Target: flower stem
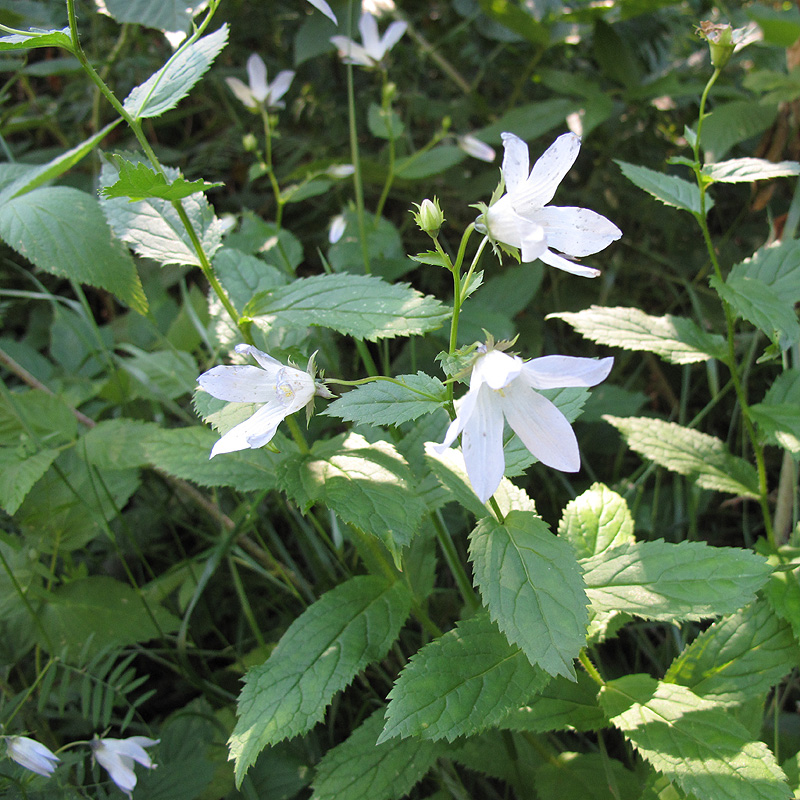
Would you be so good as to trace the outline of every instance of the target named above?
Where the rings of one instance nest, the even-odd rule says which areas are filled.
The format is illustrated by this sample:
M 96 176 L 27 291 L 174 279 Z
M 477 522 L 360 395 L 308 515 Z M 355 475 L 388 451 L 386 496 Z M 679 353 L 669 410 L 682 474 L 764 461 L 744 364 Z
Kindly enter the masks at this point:
M 592 679 L 601 687 L 606 685 L 606 684 L 599 672 L 589 658 L 585 648 L 582 648 L 578 656 L 579 661 Z
M 462 564 L 449 530 L 444 523 L 438 510 L 431 517 L 438 542 L 464 602 L 471 611 L 477 610 L 481 604 L 474 591 L 470 580 Z

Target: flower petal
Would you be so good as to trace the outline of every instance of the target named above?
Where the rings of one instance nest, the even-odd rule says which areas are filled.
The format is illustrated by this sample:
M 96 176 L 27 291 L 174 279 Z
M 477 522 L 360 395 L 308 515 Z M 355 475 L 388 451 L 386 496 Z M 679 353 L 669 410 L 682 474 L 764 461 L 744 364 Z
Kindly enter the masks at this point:
M 327 16 L 334 24 L 338 25 L 337 18 L 326 0 L 308 0 L 311 4 L 313 6 Z
M 153 766 L 150 756 L 144 749 L 145 746 L 153 746 L 161 740 L 155 740 L 142 736 L 134 736 L 124 739 L 100 739 L 103 748 L 116 754 L 121 758 L 135 761 L 148 768 L 152 768 Z
M 286 93 L 296 73 L 290 70 L 283 70 L 277 75 L 275 79 L 270 85 L 268 95 L 270 105 L 276 105 Z
M 547 249 L 537 256 L 542 261 L 547 264 L 554 267 L 573 274 L 585 277 L 593 278 L 600 275 L 600 270 L 579 264 L 562 257 Z
M 366 13 L 361 15 L 358 25 L 364 49 L 369 56 L 375 61 L 379 61 L 382 57 L 384 53 L 382 49 L 376 17 L 370 14 Z
M 560 135 L 556 140 L 535 163 L 525 183 L 514 191 L 513 204 L 518 213 L 524 215 L 544 206 L 552 199 L 559 184 L 572 167 L 580 149 L 580 138 L 571 132 Z
M 503 445 L 503 414 L 499 400 L 501 396 L 486 386 L 482 386 L 477 393 L 476 406 L 465 427 L 462 436 L 462 450 L 469 479 L 479 499 L 484 503 L 494 494 L 503 476 L 505 468 Z
M 250 88 L 237 78 L 233 77 L 229 77 L 224 79 L 239 101 L 243 103 L 248 108 L 254 109 L 257 108 L 257 103 L 251 92 Z
M 598 252 L 623 235 L 620 229 L 605 217 L 589 209 L 574 207 L 561 207 L 549 206 L 536 212 L 533 219 L 544 227 L 547 240 L 547 245 L 571 256 L 580 257 Z
M 477 397 L 480 385 L 477 385 L 475 389 L 470 389 L 467 393 L 460 401 L 456 403 L 456 417 L 449 425 L 444 439 L 442 443 L 434 447 L 436 452 L 441 453 L 452 445 L 452 444 L 465 427 L 474 411 L 476 405 Z
M 501 170 L 505 182 L 506 192 L 511 192 L 522 186 L 529 177 L 529 154 L 528 145 L 521 139 L 513 133 L 503 132 L 501 136 L 504 148 L 504 155 Z
M 381 48 L 382 52 L 381 57 L 394 47 L 404 34 L 407 28 L 407 23 L 403 21 L 395 21 L 389 25 L 381 40 Z
M 254 53 L 248 58 L 247 65 L 247 70 L 250 88 L 253 96 L 257 101 L 261 102 L 265 100 L 269 91 L 269 87 L 267 81 L 267 71 L 266 66 L 262 58 L 258 54 Z
M 580 456 L 577 440 L 568 420 L 551 401 L 534 391 L 522 381 L 516 381 L 506 389 L 501 401 L 503 411 L 511 427 L 529 451 L 542 463 L 555 469 L 567 472 L 577 472 L 580 468 Z
M 614 358 L 610 357 L 599 360 L 587 358 L 555 355 L 533 359 L 524 363 L 522 371 L 522 378 L 532 389 L 544 389 L 566 387 L 590 387 L 602 382 L 608 375 L 613 365 Z
M 235 346 L 235 351 L 240 354 L 247 355 L 251 355 L 266 371 L 276 367 L 279 368 L 283 366 L 281 362 L 262 351 L 251 345 L 240 343 Z
M 523 360 L 517 356 L 511 356 L 499 350 L 490 350 L 476 360 L 471 374 L 470 389 L 479 389 L 483 383 L 495 391 L 505 388 L 512 381 L 518 377 L 523 367 Z
M 368 67 L 373 66 L 375 62 L 361 45 L 344 36 L 334 36 L 329 39 L 337 48 L 344 63 L 364 66 Z
M 214 397 L 230 402 L 257 403 L 265 403 L 275 399 L 277 369 L 272 368 L 268 371 L 259 367 L 244 365 L 237 366 L 217 366 L 199 376 L 198 383 L 206 391 Z
M 287 410 L 276 403 L 271 403 L 262 407 L 250 417 L 232 428 L 219 439 L 212 448 L 209 459 L 217 455 L 247 449 L 257 449 L 270 441 L 274 436 L 279 424 L 287 415 Z

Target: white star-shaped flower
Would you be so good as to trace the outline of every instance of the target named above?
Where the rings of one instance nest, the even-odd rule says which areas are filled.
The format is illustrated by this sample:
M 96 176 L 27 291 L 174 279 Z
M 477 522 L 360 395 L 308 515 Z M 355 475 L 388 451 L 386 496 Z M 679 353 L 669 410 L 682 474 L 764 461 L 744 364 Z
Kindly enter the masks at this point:
M 230 77 L 225 79 L 229 87 L 240 101 L 249 109 L 256 110 L 261 107 L 270 108 L 282 108 L 286 105 L 281 99 L 287 91 L 296 73 L 290 70 L 281 71 L 272 83 L 268 83 L 266 65 L 258 54 L 252 53 L 248 59 L 247 68 L 249 87 L 236 77 Z
M 360 17 L 359 26 L 363 45 L 356 42 L 346 36 L 334 36 L 329 39 L 337 47 L 340 56 L 345 63 L 369 67 L 375 67 L 381 62 L 388 51 L 398 42 L 405 32 L 407 27 L 406 22 L 396 21 L 391 23 L 382 37 L 380 37 L 376 18 L 371 14 L 365 13 Z
M 498 350 L 487 350 L 484 344 L 472 370 L 469 390 L 462 401 L 442 443 L 435 448 L 441 453 L 454 442 L 458 435 L 462 434 L 462 450 L 469 479 L 479 499 L 484 503 L 493 495 L 501 481 L 505 468 L 503 441 L 504 418 L 531 453 L 543 464 L 565 472 L 576 472 L 580 467 L 580 457 L 577 440 L 569 422 L 560 410 L 537 390 L 564 387 L 587 387 L 596 385 L 606 378 L 613 364 L 613 358 L 595 359 L 561 356 L 548 356 L 526 361 Z
M 275 434 L 278 426 L 283 419 L 308 405 L 316 395 L 329 398 L 333 396 L 324 386 L 316 384 L 313 376 L 307 372 L 285 365 L 251 345 L 240 344 L 234 349 L 241 354 L 250 354 L 259 363 L 258 367 L 246 365 L 226 366 L 217 366 L 199 376 L 198 383 L 203 389 L 216 398 L 231 402 L 265 404 L 250 417 L 232 428 L 217 441 L 212 450 L 210 456 L 251 448 L 260 448 L 269 442 Z
M 131 798 L 137 782 L 137 777 L 134 771 L 134 761 L 149 769 L 156 768 L 149 755 L 144 748 L 156 745 L 161 740 L 155 740 L 142 736 L 133 736 L 126 739 L 104 738 L 96 738 L 92 740 L 91 745 L 94 757 L 99 764 L 106 770 L 117 787 Z
M 23 767 L 43 777 L 50 777 L 60 760 L 56 755 L 45 746 L 37 741 L 25 736 L 14 735 L 5 737 L 8 757 Z
M 561 134 L 529 170 L 529 154 L 527 144 L 513 133 L 503 133 L 504 155 L 501 170 L 507 192 L 478 218 L 475 229 L 494 240 L 520 249 L 522 262 L 531 262 L 538 258 L 547 264 L 577 275 L 594 278 L 600 271 L 574 262 L 559 253 L 575 258 L 599 252 L 622 235 L 618 227 L 601 215 L 586 208 L 548 206 L 559 184 L 573 165 L 580 148 L 580 138 L 572 133 Z

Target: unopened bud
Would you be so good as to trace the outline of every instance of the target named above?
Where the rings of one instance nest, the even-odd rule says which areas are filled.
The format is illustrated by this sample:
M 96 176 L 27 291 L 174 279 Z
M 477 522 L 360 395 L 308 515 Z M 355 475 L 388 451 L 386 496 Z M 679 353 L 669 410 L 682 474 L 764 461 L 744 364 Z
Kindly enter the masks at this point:
M 444 221 L 444 216 L 439 204 L 438 199 L 434 197 L 433 201 L 425 198 L 421 204 L 417 205 L 418 212 L 414 212 L 414 217 L 417 224 L 421 230 L 435 237 Z

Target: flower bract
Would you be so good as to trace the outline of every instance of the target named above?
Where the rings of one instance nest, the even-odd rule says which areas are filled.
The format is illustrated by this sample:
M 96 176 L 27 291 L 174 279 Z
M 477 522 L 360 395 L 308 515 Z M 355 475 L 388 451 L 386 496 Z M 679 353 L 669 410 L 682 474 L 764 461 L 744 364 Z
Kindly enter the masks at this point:
M 60 759 L 44 745 L 28 737 L 15 735 L 5 737 L 8 757 L 23 767 L 35 773 L 45 777 L 50 777 Z
M 156 745 L 160 741 L 142 736 L 133 736 L 126 739 L 105 738 L 92 740 L 91 745 L 94 757 L 99 764 L 106 770 L 117 787 L 131 798 L 137 782 L 137 777 L 134 771 L 134 761 L 151 770 L 156 767 L 149 755 L 144 748 Z
M 337 48 L 342 59 L 345 63 L 369 67 L 375 67 L 381 62 L 386 54 L 400 39 L 406 31 L 407 23 L 400 21 L 392 22 L 387 29 L 382 37 L 380 37 L 376 18 L 372 14 L 363 13 L 359 21 L 359 28 L 363 44 L 360 44 L 345 36 L 333 36 L 330 40 Z
M 523 263 L 539 259 L 547 264 L 577 275 L 594 278 L 600 271 L 575 262 L 563 256 L 577 258 L 598 252 L 622 235 L 620 229 L 600 214 L 585 208 L 548 206 L 559 184 L 573 165 L 580 148 L 580 138 L 571 132 L 559 136 L 530 170 L 528 148 L 525 142 L 512 133 L 503 133 L 504 155 L 501 169 L 507 192 L 486 210 L 476 222 L 476 229 L 489 236 L 491 240 L 519 248 Z
M 217 441 L 209 457 L 248 448 L 257 449 L 268 443 L 274 436 L 278 426 L 283 419 L 308 405 L 317 394 L 324 397 L 332 396 L 325 387 L 316 384 L 312 375 L 307 372 L 285 365 L 251 345 L 240 344 L 235 347 L 237 353 L 250 355 L 258 362 L 259 366 L 240 365 L 215 367 L 199 376 L 198 382 L 203 389 L 216 398 L 231 402 L 265 404 L 249 418 L 232 428 Z
M 288 90 L 295 73 L 289 70 L 280 71 L 272 83 L 268 83 L 266 66 L 261 57 L 254 53 L 248 58 L 247 67 L 249 85 L 245 85 L 242 81 L 234 77 L 226 78 L 226 83 L 240 101 L 248 108 L 256 111 L 259 107 L 272 108 L 282 108 L 286 105 L 281 99 Z
M 488 350 L 482 345 L 480 354 L 473 365 L 469 390 L 462 400 L 456 417 L 449 426 L 444 441 L 436 449 L 442 453 L 461 433 L 463 454 L 470 482 L 481 501 L 486 502 L 498 488 L 505 469 L 503 442 L 504 418 L 529 451 L 543 464 L 564 472 L 576 472 L 580 467 L 580 456 L 576 437 L 567 418 L 554 404 L 536 390 L 564 387 L 587 387 L 595 385 L 606 378 L 613 364 L 613 357 L 600 360 L 563 356 L 548 356 L 526 361 L 498 350 Z

